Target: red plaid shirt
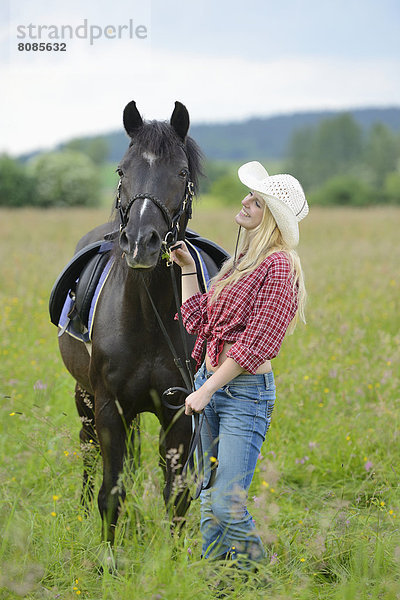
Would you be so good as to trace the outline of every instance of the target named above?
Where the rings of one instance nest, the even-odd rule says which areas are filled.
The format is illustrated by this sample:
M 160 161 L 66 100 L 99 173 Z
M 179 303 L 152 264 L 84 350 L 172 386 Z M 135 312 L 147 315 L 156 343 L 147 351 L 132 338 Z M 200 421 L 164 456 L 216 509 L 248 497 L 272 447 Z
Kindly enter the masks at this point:
M 211 290 L 204 294 L 197 293 L 188 299 L 181 307 L 184 325 L 189 334 L 197 334 L 197 338 L 192 354 L 197 363 L 201 361 L 204 342 L 207 341 L 207 352 L 212 366 L 217 368 L 219 356 L 223 348 L 224 342 L 234 343 L 226 354 L 247 371 L 254 374 L 262 363 L 277 356 L 287 329 L 297 310 L 297 295 L 294 293 L 289 260 L 285 252 L 278 252 L 269 256 L 253 271 L 239 280 L 236 284 L 226 286 L 220 294 L 215 302 L 211 304 Z

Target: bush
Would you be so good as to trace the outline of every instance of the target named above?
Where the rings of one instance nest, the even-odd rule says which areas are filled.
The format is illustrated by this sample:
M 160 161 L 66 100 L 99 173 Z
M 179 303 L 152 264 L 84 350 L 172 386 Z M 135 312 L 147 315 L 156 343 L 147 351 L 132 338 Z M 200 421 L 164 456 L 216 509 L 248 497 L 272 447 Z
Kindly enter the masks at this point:
M 36 183 L 34 177 L 28 173 L 24 165 L 6 155 L 0 156 L 0 206 L 11 207 L 19 207 L 34 204 Z
M 105 164 L 109 153 L 109 145 L 107 139 L 101 135 L 94 138 L 80 138 L 74 139 L 61 147 L 61 151 L 69 150 L 67 151 L 79 152 L 87 156 L 97 165 Z
M 214 183 L 219 179 L 228 175 L 230 175 L 235 171 L 234 167 L 232 163 L 227 161 L 219 161 L 216 160 L 212 161 L 206 161 L 204 171 L 205 177 L 200 178 L 200 193 L 209 193 Z
M 210 193 L 221 201 L 224 205 L 231 205 L 238 204 L 246 195 L 248 191 L 238 178 L 237 175 L 225 175 L 214 182 L 211 187 Z
M 384 186 L 384 196 L 386 201 L 392 204 L 400 204 L 400 173 L 396 172 L 392 172 L 387 175 L 385 179 Z
M 37 190 L 36 204 L 44 207 L 57 206 L 92 206 L 98 203 L 100 188 L 100 180 L 98 172 L 92 160 L 83 154 L 78 152 L 68 150 L 66 151 L 42 154 L 31 162 L 30 168 L 37 181 Z
M 382 198 L 379 198 L 370 186 L 364 182 L 352 176 L 345 175 L 335 177 L 330 179 L 316 191 L 310 194 L 310 203 L 324 205 L 341 205 L 364 206 L 382 202 Z

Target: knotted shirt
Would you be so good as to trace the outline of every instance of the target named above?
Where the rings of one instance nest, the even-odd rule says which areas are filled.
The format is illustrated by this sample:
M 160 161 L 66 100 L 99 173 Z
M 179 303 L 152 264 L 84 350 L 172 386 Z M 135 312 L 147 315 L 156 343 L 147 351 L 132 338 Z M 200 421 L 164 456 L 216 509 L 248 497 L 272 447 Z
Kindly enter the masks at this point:
M 228 284 L 220 293 L 216 300 L 211 300 L 212 288 L 204 295 L 199 292 L 189 298 L 181 307 L 183 322 L 188 333 L 197 335 L 192 355 L 199 365 L 202 358 L 204 343 L 207 342 L 207 352 L 212 366 L 216 367 L 225 342 L 234 343 L 225 356 L 232 358 L 246 371 L 255 374 L 259 366 L 277 356 L 287 329 L 297 310 L 297 291 L 293 286 L 293 280 L 288 256 L 283 252 L 276 252 L 267 257 L 258 267 L 234 284 Z

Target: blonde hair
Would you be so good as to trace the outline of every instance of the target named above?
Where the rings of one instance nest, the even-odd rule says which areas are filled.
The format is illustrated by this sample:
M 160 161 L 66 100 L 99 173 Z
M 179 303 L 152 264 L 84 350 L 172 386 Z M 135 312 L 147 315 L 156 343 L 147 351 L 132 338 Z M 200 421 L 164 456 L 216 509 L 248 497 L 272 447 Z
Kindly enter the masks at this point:
M 305 323 L 305 308 L 307 295 L 304 281 L 304 277 L 299 256 L 296 251 L 288 246 L 284 241 L 274 218 L 266 203 L 261 222 L 256 228 L 249 231 L 244 229 L 244 234 L 239 241 L 235 255 L 226 261 L 219 272 L 211 281 L 211 301 L 216 300 L 224 288 L 229 285 L 234 284 L 258 267 L 267 257 L 276 252 L 286 252 L 290 263 L 293 290 L 297 297 L 297 311 L 287 330 L 288 335 L 293 333 L 299 318 Z M 240 257 L 236 263 L 236 255 Z

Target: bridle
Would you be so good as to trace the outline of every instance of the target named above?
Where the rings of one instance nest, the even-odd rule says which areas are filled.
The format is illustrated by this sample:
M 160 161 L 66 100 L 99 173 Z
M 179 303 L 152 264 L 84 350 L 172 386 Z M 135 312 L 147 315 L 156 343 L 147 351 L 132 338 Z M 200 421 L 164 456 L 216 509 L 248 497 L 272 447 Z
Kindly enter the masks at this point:
M 188 172 L 184 194 L 177 213 L 173 216 L 167 206 L 163 203 L 161 199 L 154 195 L 149 193 L 139 193 L 133 196 L 125 207 L 122 205 L 121 198 L 122 177 L 121 176 L 117 188 L 117 193 L 115 207 L 119 212 L 120 218 L 120 231 L 122 232 L 126 227 L 129 221 L 129 213 L 135 201 L 139 199 L 148 199 L 159 208 L 168 226 L 168 230 L 161 245 L 166 249 L 177 241 L 179 229 L 179 222 L 183 214 L 186 213 L 187 221 L 191 219 L 192 215 L 192 202 L 194 194 L 194 183 L 190 179 L 190 175 Z

